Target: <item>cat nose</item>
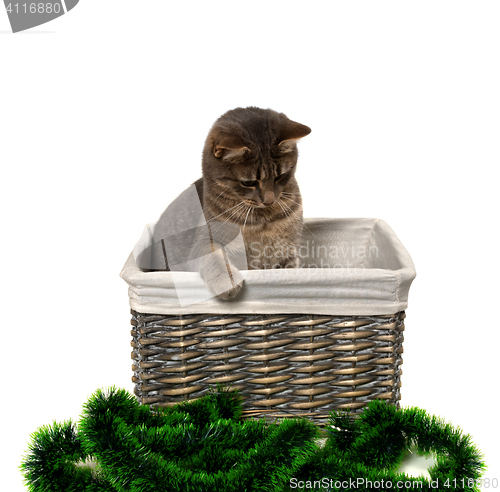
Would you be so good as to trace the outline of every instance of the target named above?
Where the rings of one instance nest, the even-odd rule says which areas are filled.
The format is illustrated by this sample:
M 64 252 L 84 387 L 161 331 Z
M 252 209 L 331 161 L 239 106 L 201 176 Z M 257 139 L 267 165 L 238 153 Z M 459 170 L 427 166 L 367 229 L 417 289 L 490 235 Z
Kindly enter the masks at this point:
M 264 193 L 263 199 L 262 201 L 265 206 L 269 206 L 273 204 L 275 201 L 275 196 L 273 191 L 268 191 Z

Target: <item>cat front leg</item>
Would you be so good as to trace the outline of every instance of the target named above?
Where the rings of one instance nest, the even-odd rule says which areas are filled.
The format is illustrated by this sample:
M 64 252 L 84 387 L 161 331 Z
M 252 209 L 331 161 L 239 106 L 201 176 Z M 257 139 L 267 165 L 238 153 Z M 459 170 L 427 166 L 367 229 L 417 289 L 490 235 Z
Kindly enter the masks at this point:
M 243 277 L 240 271 L 246 269 L 246 258 L 243 240 L 238 241 L 239 227 L 232 225 L 212 223 L 199 229 L 192 244 L 191 258 L 195 259 L 192 265 L 199 273 L 210 293 L 219 299 L 226 300 L 236 297 L 242 288 L 243 284 Z
M 243 278 L 239 270 L 232 264 L 223 248 L 221 247 L 210 254 L 203 257 L 200 262 L 199 272 L 209 291 L 216 297 L 223 300 L 227 300 L 236 297 L 243 287 Z

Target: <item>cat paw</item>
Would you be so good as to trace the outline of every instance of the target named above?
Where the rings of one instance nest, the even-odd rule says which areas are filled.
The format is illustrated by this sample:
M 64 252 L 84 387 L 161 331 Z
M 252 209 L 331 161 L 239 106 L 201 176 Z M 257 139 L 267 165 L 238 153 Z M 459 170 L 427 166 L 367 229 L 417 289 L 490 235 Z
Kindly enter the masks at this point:
M 243 281 L 241 281 L 241 283 L 235 285 L 235 286 L 228 290 L 217 295 L 216 297 L 219 299 L 223 300 L 227 300 L 235 298 L 239 293 L 241 290 L 243 286 Z
M 223 300 L 227 300 L 235 298 L 241 290 L 243 285 L 243 278 L 240 272 L 236 268 L 232 267 L 229 275 L 227 271 L 210 271 L 208 275 L 206 273 L 202 276 L 210 292 L 217 298 Z

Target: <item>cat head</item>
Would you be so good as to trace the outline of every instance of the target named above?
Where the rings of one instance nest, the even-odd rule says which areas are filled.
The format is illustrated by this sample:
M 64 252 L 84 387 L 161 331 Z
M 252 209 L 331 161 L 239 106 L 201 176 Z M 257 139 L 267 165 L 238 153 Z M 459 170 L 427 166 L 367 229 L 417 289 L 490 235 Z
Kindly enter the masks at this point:
M 294 175 L 298 157 L 297 142 L 312 131 L 309 127 L 293 121 L 283 114 L 272 110 L 251 107 L 247 108 L 237 108 L 226 113 L 217 120 L 210 131 L 205 143 L 203 154 L 203 171 L 204 183 L 215 192 L 221 191 L 225 198 L 241 201 L 256 208 L 265 208 L 274 204 L 282 192 L 298 190 Z

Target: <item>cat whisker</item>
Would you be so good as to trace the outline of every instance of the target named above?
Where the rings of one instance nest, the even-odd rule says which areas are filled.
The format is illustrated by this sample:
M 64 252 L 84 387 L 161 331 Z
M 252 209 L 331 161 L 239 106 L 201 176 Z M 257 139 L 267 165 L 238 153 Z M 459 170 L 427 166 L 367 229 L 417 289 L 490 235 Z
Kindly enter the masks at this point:
M 299 217 L 291 207 L 286 204 L 283 200 L 284 199 L 280 199 L 279 201 L 280 207 L 281 205 L 283 209 L 288 211 L 287 215 L 291 216 L 292 213 L 298 217 Z
M 238 205 L 241 206 L 237 208 L 222 222 L 218 222 L 214 223 L 219 225 L 217 232 L 221 230 L 224 226 L 224 224 L 230 220 L 232 218 L 238 215 L 240 215 L 239 214 L 244 206 L 244 204 L 242 202 Z M 230 208 L 228 211 L 231 210 Z
M 243 218 L 242 217 L 242 215 L 246 210 L 245 206 L 243 203 L 239 208 L 235 210 L 222 222 L 221 227 L 227 222 L 232 219 L 238 218 L 239 219 Z
M 208 222 L 211 222 L 221 216 L 230 211 L 243 204 L 244 204 L 243 200 L 236 205 L 226 210 L 217 216 L 214 217 L 209 220 Z
M 231 189 L 227 186 L 224 186 L 222 192 L 217 196 L 215 200 L 217 200 L 226 190 Z
M 253 208 L 254 207 L 248 206 L 248 210 L 246 215 L 243 227 L 243 232 L 245 229 L 246 224 L 248 217 L 248 216 L 250 212 Z
M 241 213 L 245 208 L 245 206 L 246 205 L 242 204 L 237 209 L 233 210 L 231 214 L 229 214 L 227 218 L 223 221 L 223 224 L 233 218 L 239 218 L 239 217 Z
M 280 199 L 280 202 L 292 213 L 298 218 L 302 220 L 301 217 L 298 216 L 295 211 L 294 211 L 284 202 Z M 302 222 L 303 226 L 310 234 L 316 238 L 315 234 Z
M 281 202 L 283 201 L 280 198 L 277 202 L 278 204 L 281 208 L 286 217 L 290 216 L 290 214 L 286 211 Z
M 300 206 L 302 206 L 301 204 L 292 199 L 287 196 L 284 196 L 284 198 L 291 201 L 296 204 Z
M 218 199 L 222 196 L 223 192 L 224 193 L 228 190 L 230 190 L 230 187 L 226 186 L 224 186 L 222 191 L 214 200 L 215 203 L 221 202 L 223 201 Z

